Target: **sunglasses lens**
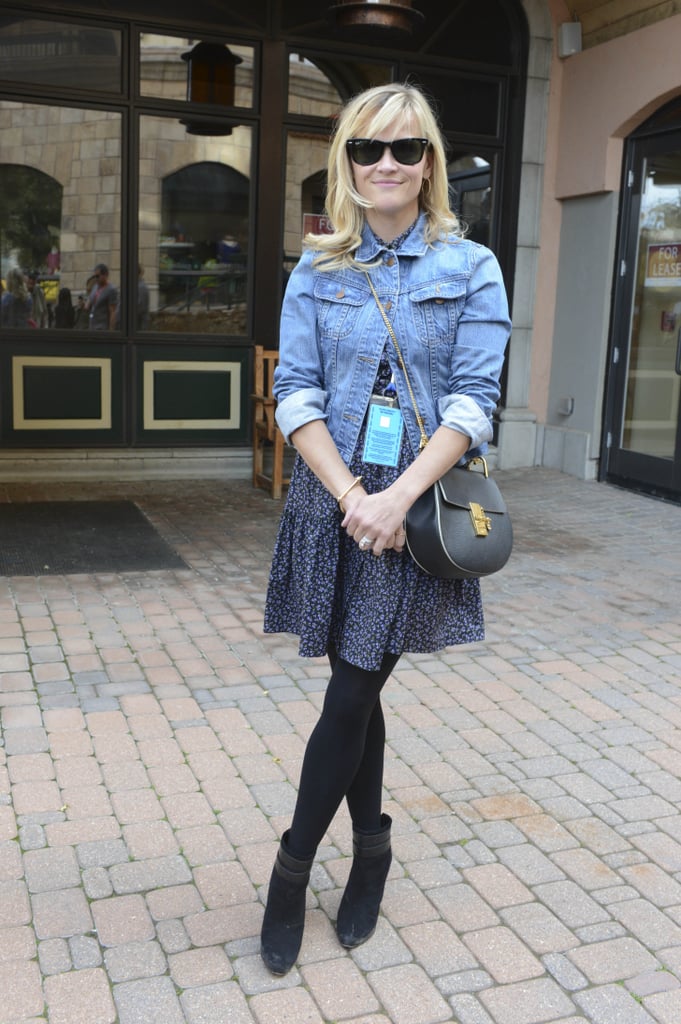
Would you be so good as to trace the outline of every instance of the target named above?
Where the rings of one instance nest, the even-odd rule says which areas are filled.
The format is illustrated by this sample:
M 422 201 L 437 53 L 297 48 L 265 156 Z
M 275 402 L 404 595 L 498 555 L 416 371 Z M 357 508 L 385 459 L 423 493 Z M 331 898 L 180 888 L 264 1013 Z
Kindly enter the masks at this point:
M 406 138 L 394 141 L 391 146 L 392 153 L 396 161 L 404 165 L 415 165 L 422 159 L 425 148 L 425 144 L 423 140 L 415 138 Z
M 421 161 L 427 145 L 427 140 L 416 138 L 404 138 L 388 143 L 379 140 L 359 139 L 351 139 L 348 143 L 348 148 L 352 161 L 361 166 L 369 166 L 378 162 L 381 158 L 386 147 L 390 148 L 393 158 L 399 163 L 405 165 L 415 165 Z
M 379 161 L 383 152 L 384 144 L 376 140 L 371 140 L 359 139 L 350 141 L 349 146 L 351 157 L 354 162 L 361 166 L 369 166 Z

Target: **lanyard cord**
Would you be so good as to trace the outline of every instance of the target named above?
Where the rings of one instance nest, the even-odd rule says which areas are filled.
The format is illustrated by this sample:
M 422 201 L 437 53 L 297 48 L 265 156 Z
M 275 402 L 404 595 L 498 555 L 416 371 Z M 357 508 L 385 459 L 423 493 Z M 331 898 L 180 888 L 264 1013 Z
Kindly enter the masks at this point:
M 414 410 L 420 434 L 419 452 L 428 444 L 428 437 L 426 433 L 422 416 L 419 412 L 412 386 L 401 351 L 397 338 L 389 318 L 379 298 L 372 281 L 367 271 L 364 271 L 372 293 L 379 310 L 395 347 L 398 357 L 399 365 L 404 375 L 410 397 Z

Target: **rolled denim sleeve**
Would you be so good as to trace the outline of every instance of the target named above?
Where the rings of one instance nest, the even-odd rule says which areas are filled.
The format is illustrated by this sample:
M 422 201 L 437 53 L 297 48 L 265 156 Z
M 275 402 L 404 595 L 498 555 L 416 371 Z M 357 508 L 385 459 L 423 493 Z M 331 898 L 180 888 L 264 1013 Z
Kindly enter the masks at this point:
M 282 308 L 279 348 L 279 361 L 274 378 L 274 395 L 277 400 L 276 416 L 277 422 L 287 442 L 296 429 L 315 419 L 327 419 L 326 411 L 328 396 L 323 384 L 323 365 L 318 332 L 310 252 L 305 252 L 294 269 L 289 280 Z
M 511 331 L 507 297 L 499 265 L 491 251 L 482 246 L 476 246 L 474 265 L 468 281 L 465 303 L 458 323 L 449 380 L 449 394 L 439 399 L 438 408 L 442 424 L 470 437 L 473 449 L 492 438 L 492 417 L 500 395 L 500 379 L 506 347 Z
M 439 401 L 438 408 L 441 419 L 441 424 L 457 431 L 469 437 L 471 442 L 469 447 L 476 448 L 491 439 L 493 433 L 491 417 L 487 417 L 477 403 L 466 395 L 450 395 Z
M 287 443 L 291 443 L 290 439 L 295 430 L 309 422 L 316 419 L 326 419 L 326 393 L 316 388 L 307 388 L 295 392 L 278 401 L 275 413 L 277 423 Z

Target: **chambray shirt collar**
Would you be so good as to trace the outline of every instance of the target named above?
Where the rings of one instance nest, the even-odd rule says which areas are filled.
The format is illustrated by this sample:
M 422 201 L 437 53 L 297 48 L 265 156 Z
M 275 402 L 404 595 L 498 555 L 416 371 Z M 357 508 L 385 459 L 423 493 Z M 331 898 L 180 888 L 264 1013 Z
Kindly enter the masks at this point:
M 424 254 L 428 248 L 423 236 L 426 219 L 425 214 L 421 212 L 413 229 L 397 249 L 390 249 L 376 237 L 366 222 L 362 234 L 362 241 L 356 252 L 356 259 L 360 262 L 371 262 L 377 259 L 382 252 L 394 252 L 402 256 L 419 256 Z

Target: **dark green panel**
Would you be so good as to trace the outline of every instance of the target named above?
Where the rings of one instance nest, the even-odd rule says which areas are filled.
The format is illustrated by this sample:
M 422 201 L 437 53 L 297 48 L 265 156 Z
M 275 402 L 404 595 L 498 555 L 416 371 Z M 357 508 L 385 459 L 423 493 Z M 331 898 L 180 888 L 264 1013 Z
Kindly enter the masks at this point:
M 101 371 L 99 367 L 84 367 L 24 366 L 23 371 L 24 399 L 24 418 L 28 420 L 39 419 L 55 420 L 100 419 L 102 414 L 101 403 Z
M 142 445 L 240 445 L 248 443 L 251 417 L 250 393 L 252 389 L 252 348 L 244 346 L 213 344 L 178 344 L 166 342 L 136 345 L 136 443 Z M 153 416 L 154 427 L 144 428 L 145 368 L 150 362 L 154 364 L 150 401 L 154 407 L 145 411 Z M 229 420 L 238 415 L 238 422 L 229 427 L 214 424 Z M 238 398 L 234 393 L 235 381 L 231 373 L 238 374 Z M 233 371 L 226 364 L 235 363 Z
M 227 419 L 230 414 L 230 373 L 219 369 L 214 372 L 185 370 L 171 371 L 155 370 L 154 375 L 154 420 L 179 420 Z
M 77 341 L 60 337 L 57 345 L 56 331 L 35 330 L 20 341 L 4 334 L 0 335 L 0 442 L 3 447 L 77 447 L 127 443 L 123 415 L 123 388 L 125 377 L 125 351 L 121 344 L 90 340 L 89 332 L 79 332 L 82 336 Z M 13 357 L 43 357 L 46 361 L 21 366 L 23 398 L 21 408 L 16 407 L 20 397 L 13 390 L 14 373 Z M 102 374 L 106 372 L 96 360 L 111 361 L 111 427 L 106 427 L 101 422 L 109 395 L 102 393 Z M 50 359 L 56 356 L 74 359 L 71 365 L 49 365 Z M 14 420 L 15 411 L 27 422 L 15 427 Z

